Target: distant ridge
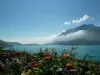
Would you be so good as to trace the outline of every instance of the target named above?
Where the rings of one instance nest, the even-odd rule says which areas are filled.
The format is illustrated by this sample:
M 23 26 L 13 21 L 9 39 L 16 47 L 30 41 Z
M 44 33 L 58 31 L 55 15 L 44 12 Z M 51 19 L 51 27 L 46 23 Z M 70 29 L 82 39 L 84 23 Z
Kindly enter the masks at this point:
M 18 42 L 8 42 L 1 40 L 0 41 L 0 48 L 10 47 L 16 45 L 40 45 L 36 43 L 27 44 L 23 44 Z
M 40 44 L 33 43 L 31 44 L 22 44 L 25 45 L 38 45 Z
M 67 34 L 78 31 L 78 30 L 82 30 L 95 31 L 93 30 L 98 31 L 100 31 L 100 27 L 96 26 L 92 24 L 84 24 L 82 25 L 72 29 L 69 29 L 64 32 L 63 32 L 59 35 L 58 36 L 64 35 Z
M 55 39 L 52 43 L 52 44 L 63 45 L 100 45 L 100 27 L 98 26 L 96 26 L 92 24 L 84 24 L 75 28 L 66 30 L 67 31 L 63 32 L 56 37 L 60 39 L 55 40 L 57 39 Z M 81 34 L 78 35 L 79 32 Z M 62 36 L 63 38 L 61 41 Z M 77 33 L 77 36 L 76 34 Z
M 17 42 L 7 42 L 8 44 L 13 46 L 14 45 L 23 45 L 21 43 Z
M 0 39 L 0 49 L 4 48 L 9 46 L 10 45 L 6 42 Z

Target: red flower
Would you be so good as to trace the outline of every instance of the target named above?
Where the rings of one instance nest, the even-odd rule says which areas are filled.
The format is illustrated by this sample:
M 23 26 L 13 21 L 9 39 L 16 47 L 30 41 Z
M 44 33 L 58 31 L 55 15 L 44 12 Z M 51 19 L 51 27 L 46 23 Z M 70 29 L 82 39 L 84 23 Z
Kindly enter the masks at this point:
M 76 69 L 71 69 L 70 72 L 76 72 Z
M 38 63 L 34 63 L 33 65 L 34 67 L 38 67 L 40 65 Z
M 68 58 L 69 56 L 70 58 L 70 54 L 64 54 L 64 57 Z
M 73 65 L 71 63 L 67 63 L 66 66 L 67 67 L 71 67 Z
M 45 56 L 49 57 L 52 57 L 52 54 L 48 54 Z
M 52 58 L 48 56 L 47 56 L 43 58 L 45 59 L 43 60 L 50 60 Z

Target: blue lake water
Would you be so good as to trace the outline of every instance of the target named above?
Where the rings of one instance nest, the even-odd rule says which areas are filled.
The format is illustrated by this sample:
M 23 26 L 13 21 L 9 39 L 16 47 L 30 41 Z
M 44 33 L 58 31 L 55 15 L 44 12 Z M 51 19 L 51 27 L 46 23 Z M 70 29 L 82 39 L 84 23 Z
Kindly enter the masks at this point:
M 72 50 L 70 49 L 74 46 L 72 45 L 28 45 L 20 46 L 22 45 L 18 45 L 14 46 L 14 48 L 15 50 L 24 51 L 24 50 L 31 53 L 35 52 L 39 52 L 40 48 L 44 49 L 47 48 L 56 48 L 57 52 L 60 53 L 61 53 L 64 48 L 68 49 L 66 50 Z M 92 56 L 97 56 L 92 59 L 95 60 L 99 60 L 100 62 L 100 45 L 77 45 L 74 47 L 78 47 L 76 50 L 78 57 L 82 59 L 85 54 L 87 53 Z

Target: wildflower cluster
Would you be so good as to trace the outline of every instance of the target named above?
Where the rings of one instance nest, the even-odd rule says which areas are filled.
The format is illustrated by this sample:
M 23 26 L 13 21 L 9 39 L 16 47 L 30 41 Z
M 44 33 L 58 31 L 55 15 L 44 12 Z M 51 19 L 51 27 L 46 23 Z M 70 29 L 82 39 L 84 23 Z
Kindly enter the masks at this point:
M 31 54 L 27 53 L 29 52 L 25 52 L 11 51 L 5 52 L 1 54 L 2 58 L 1 60 L 0 58 L 0 65 L 1 65 L 0 70 L 0 72 L 1 70 L 0 75 L 5 75 L 3 74 L 8 75 L 92 75 L 92 74 L 96 75 L 100 75 L 100 62 L 87 60 L 86 59 L 84 60 L 80 59 L 76 59 L 75 56 L 76 54 L 74 49 L 73 51 L 73 47 L 71 50 L 68 50 L 64 49 L 61 54 L 58 54 L 55 48 L 49 49 L 50 48 L 46 48 L 44 51 L 41 47 L 40 50 L 40 52 Z M 4 66 L 4 67 L 2 66 L 3 64 Z M 7 65 L 9 66 L 6 66 Z

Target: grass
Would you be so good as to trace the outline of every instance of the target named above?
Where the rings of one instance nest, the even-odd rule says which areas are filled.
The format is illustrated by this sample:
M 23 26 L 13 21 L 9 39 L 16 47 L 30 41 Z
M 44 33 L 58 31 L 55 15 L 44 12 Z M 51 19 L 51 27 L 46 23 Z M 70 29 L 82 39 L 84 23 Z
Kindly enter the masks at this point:
M 0 71 L 0 75 L 100 75 L 100 62 L 91 60 L 92 56 L 90 56 L 87 54 L 85 55 L 83 60 L 81 59 L 76 59 L 75 57 L 76 55 L 75 48 L 72 48 L 69 53 L 65 48 L 62 52 L 61 55 L 58 54 L 55 48 L 50 49 L 46 48 L 45 50 L 42 50 L 42 48 L 40 48 L 40 52 L 35 53 L 31 54 L 28 54 L 30 53 L 23 51 L 24 52 L 19 52 L 12 50 L 14 51 L 8 50 L 0 50 L 0 59 L 1 63 L 0 64 L 1 64 Z M 88 59 L 85 58 L 89 57 L 88 58 Z M 2 66 L 3 65 L 5 66 Z

